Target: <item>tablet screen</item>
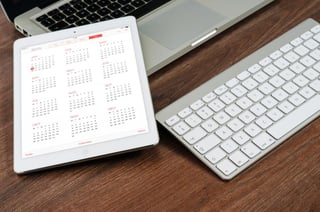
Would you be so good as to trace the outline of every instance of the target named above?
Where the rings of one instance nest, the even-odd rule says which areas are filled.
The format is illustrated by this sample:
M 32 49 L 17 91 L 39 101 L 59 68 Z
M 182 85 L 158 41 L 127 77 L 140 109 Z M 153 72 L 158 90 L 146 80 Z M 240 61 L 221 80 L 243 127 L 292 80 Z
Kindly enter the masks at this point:
M 145 133 L 149 130 L 138 71 L 130 27 L 126 26 L 95 33 L 28 47 L 21 50 L 21 116 L 22 158 L 29 158 L 35 156 L 97 143 Z

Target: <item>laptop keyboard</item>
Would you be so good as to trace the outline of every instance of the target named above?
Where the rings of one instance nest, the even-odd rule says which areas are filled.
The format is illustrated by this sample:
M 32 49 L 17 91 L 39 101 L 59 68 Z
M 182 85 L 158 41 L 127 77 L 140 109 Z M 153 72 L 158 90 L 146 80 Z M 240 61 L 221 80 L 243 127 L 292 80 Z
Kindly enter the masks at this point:
M 295 28 L 223 72 L 160 111 L 156 116 L 158 121 L 167 129 L 195 155 L 213 171 L 223 179 L 231 179 L 258 160 L 314 119 L 320 115 L 320 25 L 311 20 L 307 20 Z
M 71 0 L 70 2 L 39 16 L 35 20 L 44 27 L 51 31 L 55 31 L 59 30 L 88 24 L 98 22 L 130 15 L 134 16 L 137 18 L 141 17 L 146 14 L 171 0 L 98 0 L 100 1 L 92 0 Z

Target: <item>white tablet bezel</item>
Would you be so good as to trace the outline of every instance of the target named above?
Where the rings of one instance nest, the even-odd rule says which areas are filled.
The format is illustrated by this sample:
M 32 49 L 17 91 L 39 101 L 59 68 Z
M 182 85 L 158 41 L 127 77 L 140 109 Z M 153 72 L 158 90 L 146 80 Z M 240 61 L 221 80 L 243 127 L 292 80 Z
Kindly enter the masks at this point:
M 135 18 L 131 16 L 83 26 L 40 35 L 33 37 L 24 38 L 17 40 L 14 44 L 14 171 L 19 174 L 67 164 L 109 155 L 118 154 L 123 152 L 135 150 L 150 146 L 154 146 L 159 142 L 159 138 L 156 125 L 150 91 L 143 58 L 140 41 Z M 35 156 L 28 158 L 22 158 L 21 115 L 21 109 L 22 105 L 21 100 L 21 57 L 20 53 L 22 48 L 45 43 L 84 35 L 124 26 L 129 26 L 131 31 L 141 85 L 149 131 L 146 133 L 119 139 L 111 140 L 103 142 L 46 154 Z

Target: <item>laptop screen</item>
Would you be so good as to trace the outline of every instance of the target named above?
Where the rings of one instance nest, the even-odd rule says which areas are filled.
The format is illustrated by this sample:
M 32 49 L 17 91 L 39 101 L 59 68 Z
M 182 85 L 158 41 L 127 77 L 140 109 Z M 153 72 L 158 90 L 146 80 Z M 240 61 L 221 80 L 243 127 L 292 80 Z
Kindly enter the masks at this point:
M 2 8 L 3 6 L 4 11 L 10 20 L 11 21 L 13 22 L 15 17 L 16 17 L 25 12 L 33 8 L 38 6 L 38 7 L 42 8 L 50 4 L 51 3 L 58 1 L 56 0 L 30 0 L 26 1 L 22 0 L 1 0 Z

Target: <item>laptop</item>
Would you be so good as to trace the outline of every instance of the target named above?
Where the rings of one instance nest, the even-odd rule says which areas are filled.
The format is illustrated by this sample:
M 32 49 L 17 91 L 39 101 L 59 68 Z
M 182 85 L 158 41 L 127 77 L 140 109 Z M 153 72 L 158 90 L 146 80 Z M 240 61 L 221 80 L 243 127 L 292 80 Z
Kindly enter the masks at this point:
M 136 16 L 147 73 L 149 75 L 153 73 L 226 29 L 273 1 L 274 0 L 161 0 L 30 0 L 26 1 L 20 0 L 1 0 L 1 5 L 9 20 L 15 24 L 16 29 L 26 36 L 30 36 L 48 32 L 96 22 L 131 15 Z

